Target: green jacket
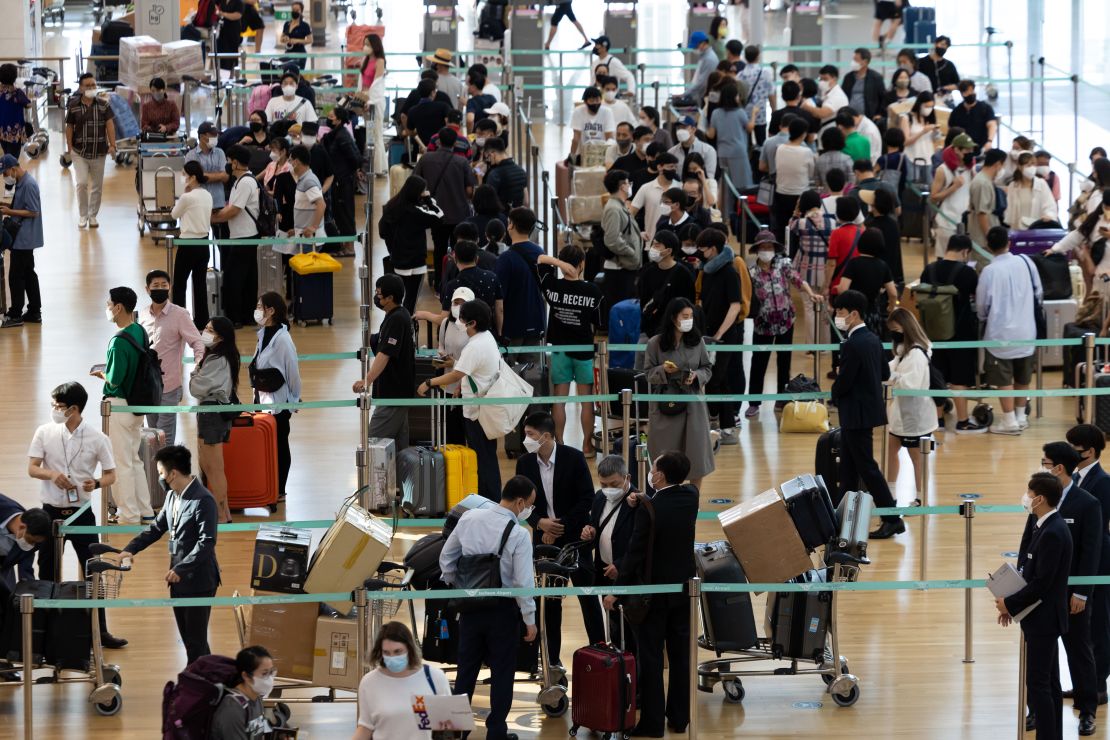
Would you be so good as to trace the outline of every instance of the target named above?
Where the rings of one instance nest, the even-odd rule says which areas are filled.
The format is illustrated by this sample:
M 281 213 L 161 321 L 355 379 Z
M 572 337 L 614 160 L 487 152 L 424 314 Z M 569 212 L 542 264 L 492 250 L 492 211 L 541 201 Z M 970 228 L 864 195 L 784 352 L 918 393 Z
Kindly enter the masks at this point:
M 105 383 L 103 393 L 104 397 L 114 397 L 126 400 L 132 389 L 140 357 L 139 352 L 125 340 L 113 335 L 108 347 L 106 367 L 104 374 Z M 138 323 L 134 322 L 122 330 L 134 338 L 141 346 L 145 346 L 147 339 L 144 329 Z

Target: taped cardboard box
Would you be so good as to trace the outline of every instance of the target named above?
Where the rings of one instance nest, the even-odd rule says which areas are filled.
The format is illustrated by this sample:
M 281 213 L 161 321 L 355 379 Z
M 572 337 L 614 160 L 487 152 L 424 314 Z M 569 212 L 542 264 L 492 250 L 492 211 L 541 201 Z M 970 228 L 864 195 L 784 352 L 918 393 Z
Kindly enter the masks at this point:
M 777 491 L 773 489 L 718 514 L 722 528 L 751 583 L 775 583 L 784 582 L 813 568 L 811 560 L 782 499 Z
M 587 224 L 600 224 L 607 196 L 586 196 L 574 195 L 568 198 L 569 220 L 570 225 Z
M 312 679 L 314 685 L 325 687 L 357 690 L 361 677 L 357 657 L 358 621 L 353 619 L 338 618 L 323 616 L 318 618 L 316 625 L 315 644 Z
M 278 677 L 308 681 L 312 680 L 317 617 L 319 613 L 319 603 L 295 603 L 291 604 L 256 604 L 251 606 L 248 620 L 247 645 L 260 645 L 266 647 L 273 657 Z M 271 595 L 261 591 L 252 591 L 252 595 Z
M 304 588 L 307 593 L 329 593 L 350 592 L 361 586 L 366 579 L 372 577 L 387 553 L 392 540 L 392 529 L 388 524 L 355 504 L 345 506 L 324 536 L 312 558 Z M 353 602 L 347 600 L 340 602 L 331 602 L 331 606 L 341 613 L 349 612 Z
M 572 194 L 582 196 L 600 196 L 606 192 L 603 183 L 606 172 L 605 166 L 599 167 L 581 167 L 573 169 L 572 182 Z

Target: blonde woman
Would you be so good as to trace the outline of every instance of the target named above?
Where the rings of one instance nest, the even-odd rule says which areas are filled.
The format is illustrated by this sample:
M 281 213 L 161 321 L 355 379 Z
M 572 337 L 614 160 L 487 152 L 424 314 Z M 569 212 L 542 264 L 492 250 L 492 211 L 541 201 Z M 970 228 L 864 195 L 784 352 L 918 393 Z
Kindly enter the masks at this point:
M 892 481 L 897 481 L 899 466 L 899 450 L 903 447 L 907 449 L 912 463 L 916 490 L 921 491 L 921 463 L 920 440 L 939 428 L 935 400 L 925 396 L 897 396 L 891 399 L 888 409 L 888 427 L 891 441 L 888 447 L 887 472 Z M 927 390 L 930 386 L 931 368 L 931 343 L 921 326 L 911 312 L 899 307 L 892 311 L 887 321 L 892 340 L 894 356 L 890 363 L 890 377 L 888 383 L 893 389 Z

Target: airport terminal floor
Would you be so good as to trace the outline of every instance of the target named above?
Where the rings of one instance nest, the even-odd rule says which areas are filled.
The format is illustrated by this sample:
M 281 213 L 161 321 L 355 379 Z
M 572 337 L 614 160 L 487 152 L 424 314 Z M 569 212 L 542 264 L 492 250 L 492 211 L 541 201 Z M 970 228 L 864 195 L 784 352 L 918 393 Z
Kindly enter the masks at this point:
M 860 681 L 860 699 L 851 707 L 837 707 L 819 676 L 757 676 L 746 679 L 743 704 L 725 702 L 720 688 L 698 694 L 699 738 L 714 740 L 737 737 L 982 738 L 1015 733 L 1018 720 L 1019 629 L 998 627 L 993 599 L 983 588 L 972 593 L 972 662 L 966 661 L 963 589 L 850 591 L 837 596 L 840 651 Z M 38 503 L 38 483 L 27 476 L 27 448 L 36 427 L 50 420 L 50 390 L 63 381 L 80 380 L 91 392 L 86 417 L 96 423 L 100 382 L 87 376 L 89 366 L 102 362 L 112 330 L 102 312 L 109 287 L 127 284 L 141 294 L 145 272 L 166 266 L 166 250 L 136 231 L 134 168 L 107 164 L 99 229 L 79 229 L 73 174 L 57 165 L 63 139 L 52 129 L 50 155 L 24 164 L 41 186 L 47 245 L 35 255 L 43 298 L 42 323 L 0 331 L 0 438 L 0 490 L 28 507 Z M 34 687 L 35 738 L 149 738 L 159 735 L 163 686 L 185 667 L 185 653 L 169 609 L 110 609 L 110 631 L 131 641 L 125 649 L 108 652 L 108 660 L 121 666 L 123 707 L 114 717 L 99 717 L 88 702 L 88 684 Z M 1041 445 L 1061 439 L 1075 420 L 1075 399 L 1051 396 L 1021 436 L 938 434 L 926 504 L 952 506 L 962 502 L 961 494 L 978 494 L 977 504 L 1019 504 L 1030 472 L 1040 468 Z M 292 466 L 286 502 L 272 518 L 282 520 L 327 519 L 355 487 L 359 416 L 356 408 L 306 409 L 294 415 L 291 425 Z M 780 434 L 772 404 L 765 404 L 757 418 L 743 420 L 737 446 L 722 446 L 701 490 L 701 512 L 720 512 L 796 475 L 813 472 L 816 435 Z M 290 328 L 300 354 L 355 351 L 360 341 L 358 265 L 366 260 L 377 277 L 386 248 L 375 238 L 368 256 L 360 245 L 336 277 L 334 324 Z M 860 582 L 918 580 L 924 517 L 909 517 L 905 534 L 871 544 Z M 974 518 L 971 577 L 980 578 L 1016 556 L 1025 516 L 1010 512 Z M 952 514 L 927 517 L 927 579 L 965 579 L 966 520 Z M 291 724 L 309 738 L 348 738 L 355 726 L 355 703 L 294 703 Z M 302 363 L 303 400 L 352 399 L 351 384 L 361 376 L 356 359 Z M 523 738 L 566 737 L 571 717 L 547 718 L 535 703 L 536 684 L 517 682 L 508 725 Z M 218 548 L 223 580 L 218 596 L 249 592 L 254 532 L 221 533 Z M 166 550 L 158 545 L 139 556 L 123 581 L 122 598 L 165 597 Z M 241 647 L 232 608 L 213 609 L 210 641 L 213 652 L 232 656 Z M 25 721 L 20 687 L 0 684 L 0 737 L 17 737 Z M 536 131 L 549 167 L 565 155 L 570 129 L 537 122 Z M 564 657 L 586 641 L 578 605 L 568 598 L 564 622 Z M 903 246 L 906 276 L 918 276 L 924 258 L 921 242 L 906 240 Z M 896 495 L 900 506 L 908 506 L 917 496 L 904 453 Z M 390 559 L 397 560 L 427 531 L 409 527 L 395 535 Z M 870 4 L 840 3 L 840 15 L 856 13 L 861 41 L 869 33 Z M 196 451 L 196 418 L 179 416 L 179 441 Z M 723 539 L 718 521 L 698 520 L 698 542 Z M 244 328 L 236 334 L 242 355 L 253 352 L 256 333 Z M 813 357 L 797 352 L 790 372 L 812 374 Z M 1075 735 L 1078 716 L 1065 701 L 1064 736 Z M 376 212 L 389 195 L 386 179 L 373 181 Z M 557 44 L 578 46 L 572 29 L 564 23 Z M 1100 708 L 1097 737 L 1110 737 L 1110 721 Z M 250 509 L 235 521 L 262 521 L 268 512 Z M 1060 387 L 1060 371 L 1045 371 L 1045 388 Z M 794 341 L 810 341 L 812 327 L 805 319 Z M 479 687 L 474 704 L 479 711 L 488 704 L 487 689 Z M 515 463 L 500 455 L 503 480 L 512 475 Z M 72 550 L 67 550 L 66 578 L 77 572 Z M 419 306 L 432 308 L 434 299 L 425 284 Z M 67 54 L 77 35 L 54 38 Z M 766 594 L 753 595 L 756 615 L 762 615 Z M 131 536 L 109 535 L 106 541 L 120 548 Z M 820 377 L 824 388 L 830 357 L 823 355 Z M 415 34 L 406 46 L 398 34 L 386 44 L 415 47 Z M 678 40 L 655 30 L 661 46 Z M 400 15 L 396 8 L 387 8 L 387 25 Z M 422 602 L 417 602 L 417 625 L 422 627 Z M 772 669 L 787 665 L 776 661 L 758 667 Z M 581 443 L 568 431 L 568 444 Z

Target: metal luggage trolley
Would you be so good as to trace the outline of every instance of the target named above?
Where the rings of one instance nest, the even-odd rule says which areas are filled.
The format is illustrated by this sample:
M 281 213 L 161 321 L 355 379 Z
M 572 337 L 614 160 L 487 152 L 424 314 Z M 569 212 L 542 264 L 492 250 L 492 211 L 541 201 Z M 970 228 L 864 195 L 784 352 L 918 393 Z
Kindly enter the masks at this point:
M 721 651 L 716 648 L 708 616 L 707 593 L 701 595 L 704 632 L 698 639 L 699 647 L 717 652 L 719 658 L 698 663 L 698 690 L 711 693 L 716 683 L 721 683 L 726 703 L 741 703 L 746 693 L 741 678 L 751 676 L 820 675 L 833 701 L 839 706 L 846 707 L 855 704 L 860 695 L 859 679 L 849 672 L 847 660 L 839 654 L 838 623 L 836 612 L 836 591 L 827 591 L 830 604 L 823 660 L 814 668 L 799 668 L 799 658 L 785 658 L 773 649 L 771 636 L 760 637 L 758 644 L 749 649 L 734 651 Z M 824 560 L 831 582 L 856 582 L 860 565 L 870 562 L 845 552 L 827 552 Z M 789 660 L 789 666 L 773 669 L 741 669 L 742 664 L 769 660 Z
M 48 665 L 41 658 L 29 670 L 51 669 L 52 675 L 34 679 L 35 684 L 55 684 L 90 683 L 93 687 L 88 699 L 99 715 L 108 716 L 116 715 L 122 707 L 121 685 L 122 681 L 119 665 L 105 663 L 101 638 L 100 611 L 90 605 L 89 612 L 91 623 L 91 664 L 87 670 L 77 671 L 79 675 L 63 675 L 63 672 L 74 672 L 74 669 Z M 121 551 L 103 543 L 89 545 L 94 556 L 87 561 L 85 569 L 86 577 L 83 596 L 91 601 L 117 598 L 124 574 L 131 567 L 120 564 L 118 558 L 106 556 L 110 554 L 118 555 Z M 33 614 L 24 614 L 22 627 L 25 634 L 32 629 Z M 28 669 L 24 663 L 9 661 L 5 671 Z M 0 687 L 22 687 L 23 683 L 19 681 L 0 682 Z
M 137 226 L 140 236 L 148 229 L 155 243 L 169 235 L 178 235 L 178 224 L 171 212 L 178 198 L 184 191 L 184 179 L 183 170 L 188 146 L 180 142 L 150 143 L 145 142 L 137 145 L 137 156 L 136 186 L 138 195 L 137 210 Z

